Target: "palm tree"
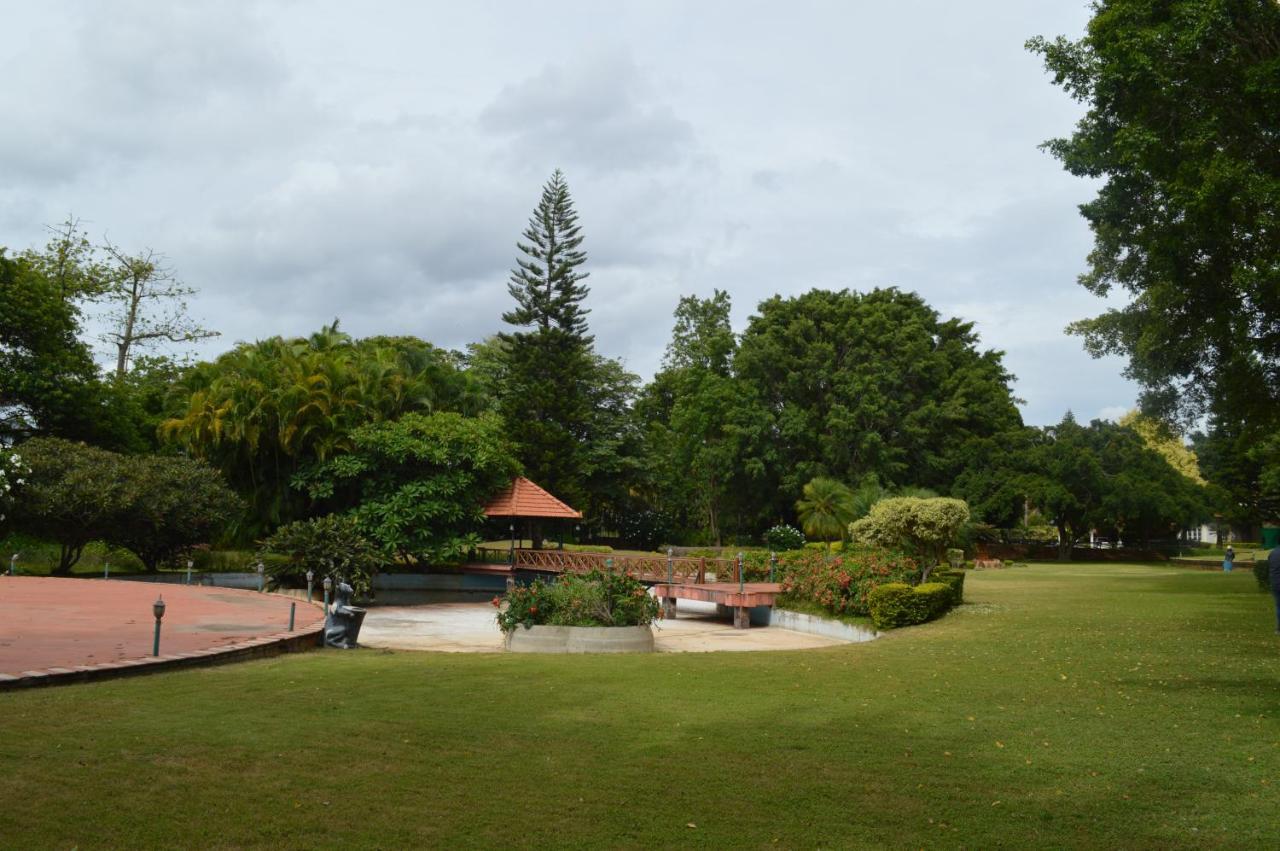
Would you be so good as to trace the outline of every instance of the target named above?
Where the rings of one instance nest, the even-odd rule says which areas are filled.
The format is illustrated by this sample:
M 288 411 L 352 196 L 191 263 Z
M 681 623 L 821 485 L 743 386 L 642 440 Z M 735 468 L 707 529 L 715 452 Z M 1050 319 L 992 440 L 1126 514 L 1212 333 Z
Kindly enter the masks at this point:
M 819 477 L 812 480 L 803 487 L 803 497 L 795 503 L 799 520 L 805 533 L 810 539 L 826 541 L 842 540 L 846 537 L 848 525 L 855 517 L 854 495 L 846 485 L 833 479 Z

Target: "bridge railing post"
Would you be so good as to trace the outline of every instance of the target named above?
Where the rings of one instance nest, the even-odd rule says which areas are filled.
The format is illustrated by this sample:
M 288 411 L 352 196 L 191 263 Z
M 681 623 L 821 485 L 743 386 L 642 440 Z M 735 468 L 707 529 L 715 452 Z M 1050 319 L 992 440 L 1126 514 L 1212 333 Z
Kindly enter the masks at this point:
M 699 563 L 696 582 L 700 584 L 705 582 L 705 576 L 706 560 L 705 556 L 699 558 Z
M 667 580 L 668 584 L 673 584 L 673 570 L 674 566 L 673 561 L 673 557 L 674 553 L 673 548 L 668 548 L 667 555 Z

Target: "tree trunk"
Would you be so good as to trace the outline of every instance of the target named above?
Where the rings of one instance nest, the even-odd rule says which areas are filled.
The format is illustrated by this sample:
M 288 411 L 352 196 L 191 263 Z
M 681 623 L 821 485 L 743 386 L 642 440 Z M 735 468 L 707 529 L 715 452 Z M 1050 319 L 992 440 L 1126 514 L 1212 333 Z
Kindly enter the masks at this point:
M 1073 540 L 1073 538 L 1068 534 L 1065 526 L 1059 525 L 1057 528 L 1059 533 L 1058 556 L 1058 561 L 1068 561 L 1070 558 Z

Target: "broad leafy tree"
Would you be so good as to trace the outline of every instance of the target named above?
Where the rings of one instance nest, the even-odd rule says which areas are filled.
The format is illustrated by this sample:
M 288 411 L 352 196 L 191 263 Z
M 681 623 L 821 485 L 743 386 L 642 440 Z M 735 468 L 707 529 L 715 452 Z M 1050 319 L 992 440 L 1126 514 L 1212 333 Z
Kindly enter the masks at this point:
M 212 362 L 200 363 L 188 370 L 175 391 L 186 399 L 182 409 L 160 426 L 165 440 L 218 467 L 249 506 L 237 525 L 237 539 L 247 540 L 260 536 L 281 523 L 304 517 L 311 508 L 304 494 L 290 488 L 290 480 L 302 470 L 353 448 L 352 432 L 362 425 L 390 420 L 405 413 L 467 409 L 480 405 L 474 390 L 448 354 L 418 339 L 401 337 L 355 340 L 338 330 L 336 322 L 308 338 L 286 339 L 278 337 L 236 347 Z
M 1224 424 L 1252 422 L 1273 435 L 1280 427 L 1280 139 L 1280 5 L 1273 0 L 1098 0 L 1086 35 L 1079 40 L 1033 38 L 1028 47 L 1042 55 L 1055 83 L 1088 108 L 1072 135 L 1046 144 L 1070 173 L 1102 182 L 1097 197 L 1080 208 L 1096 237 L 1081 284 L 1100 297 L 1119 289 L 1129 296 L 1128 304 L 1071 325 L 1094 355 L 1116 353 L 1129 357 L 1128 374 L 1145 386 L 1144 410 L 1189 422 L 1210 411 Z
M 351 449 L 302 473 L 295 482 L 323 506 L 352 516 L 361 534 L 379 546 L 387 557 L 428 565 L 457 562 L 480 541 L 476 534 L 483 522 L 482 508 L 486 502 L 520 471 L 501 419 L 491 413 L 471 418 L 455 413 L 420 414 L 408 413 L 394 421 L 366 425 L 350 433 Z
M 780 515 L 808 480 L 819 476 L 859 482 L 871 474 L 888 487 L 910 484 L 946 490 L 966 464 L 970 441 L 994 436 L 1021 424 L 1000 352 L 980 349 L 971 323 L 942 318 L 917 295 L 892 289 L 878 289 L 867 293 L 815 290 L 793 298 L 774 297 L 762 303 L 744 333 L 735 360 L 736 375 L 749 386 L 771 418 L 771 441 Z

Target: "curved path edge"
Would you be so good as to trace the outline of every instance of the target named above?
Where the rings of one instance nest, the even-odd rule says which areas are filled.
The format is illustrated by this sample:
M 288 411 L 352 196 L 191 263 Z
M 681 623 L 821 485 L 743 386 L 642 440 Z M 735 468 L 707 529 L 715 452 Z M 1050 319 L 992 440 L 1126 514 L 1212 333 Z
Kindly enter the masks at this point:
M 29 670 L 15 675 L 0 673 L 0 691 L 31 687 L 65 685 L 153 673 L 190 667 L 200 667 L 274 656 L 286 653 L 318 649 L 325 619 L 321 614 L 317 619 L 295 630 L 270 634 L 215 648 L 88 665 Z

